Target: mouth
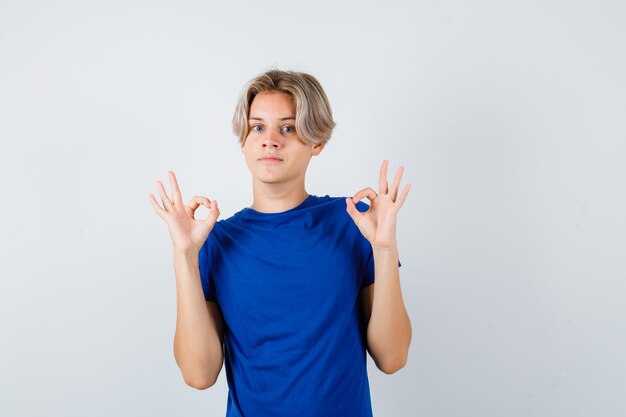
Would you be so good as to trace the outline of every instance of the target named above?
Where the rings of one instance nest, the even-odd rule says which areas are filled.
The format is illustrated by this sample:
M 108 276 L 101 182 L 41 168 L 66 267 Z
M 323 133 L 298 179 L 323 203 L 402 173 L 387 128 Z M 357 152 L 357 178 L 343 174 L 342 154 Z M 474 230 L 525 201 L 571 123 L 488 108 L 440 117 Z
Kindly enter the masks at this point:
M 279 162 L 283 160 L 275 157 L 263 157 L 265 158 L 261 158 L 260 161 L 265 162 Z

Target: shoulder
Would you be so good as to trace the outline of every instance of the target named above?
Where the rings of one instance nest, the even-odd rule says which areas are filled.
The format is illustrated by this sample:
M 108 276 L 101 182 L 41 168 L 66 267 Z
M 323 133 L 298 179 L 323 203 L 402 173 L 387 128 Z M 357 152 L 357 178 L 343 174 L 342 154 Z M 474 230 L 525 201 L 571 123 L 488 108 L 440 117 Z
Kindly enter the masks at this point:
M 339 207 L 345 209 L 346 207 L 346 198 L 352 198 L 352 196 L 332 196 L 326 195 L 321 197 L 317 197 L 317 205 L 325 205 L 329 208 L 333 207 L 334 209 Z M 361 212 L 366 211 L 369 207 L 369 205 L 363 201 L 358 201 L 355 205 Z

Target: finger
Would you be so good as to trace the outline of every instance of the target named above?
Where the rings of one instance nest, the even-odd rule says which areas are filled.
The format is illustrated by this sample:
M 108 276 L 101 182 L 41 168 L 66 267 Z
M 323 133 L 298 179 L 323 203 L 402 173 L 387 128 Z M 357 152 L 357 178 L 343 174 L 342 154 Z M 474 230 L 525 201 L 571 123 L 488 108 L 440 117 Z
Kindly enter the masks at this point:
M 203 206 L 205 206 L 210 209 L 210 201 L 208 198 L 200 196 L 194 196 L 185 207 L 185 210 L 187 214 L 191 217 L 195 219 L 195 215 L 194 214 L 198 207 L 202 205 Z
M 169 212 L 173 210 L 172 203 L 167 195 L 164 187 L 162 182 L 159 179 L 157 182 L 157 188 L 158 188 L 162 203 L 165 210 Z
M 164 219 L 164 218 L 166 211 L 161 208 L 153 194 L 149 194 L 149 198 L 155 211 L 160 217 Z
M 356 208 L 355 204 L 351 198 L 346 198 L 346 210 L 354 222 L 358 225 L 359 220 L 362 215 L 360 211 Z
M 385 194 L 388 192 L 387 173 L 388 162 L 387 160 L 383 160 L 383 161 L 380 168 L 379 175 L 379 194 Z
M 359 201 L 364 198 L 368 198 L 372 203 L 377 196 L 376 192 L 370 187 L 366 187 L 368 188 L 363 189 L 356 193 L 352 199 L 352 200 L 355 204 Z
M 220 214 L 220 213 L 217 200 L 213 200 L 210 204 L 210 211 L 208 215 L 205 219 L 202 220 L 205 224 L 211 228 L 214 226 Z
M 211 202 L 208 198 L 201 196 L 194 196 L 189 202 L 186 206 L 190 208 L 194 211 L 201 205 L 205 206 L 210 209 Z
M 182 206 L 183 204 L 182 195 L 179 187 L 177 181 L 176 177 L 173 171 L 171 169 L 168 173 L 171 185 L 172 191 L 172 200 L 175 205 L 179 205 Z
M 406 184 L 400 196 L 395 202 L 398 210 L 401 208 L 405 201 L 409 191 L 411 187 L 411 184 L 409 183 L 407 184 Z
M 397 171 L 389 191 L 389 193 L 393 201 L 397 200 L 396 199 L 399 187 L 403 173 L 404 169 L 403 166 L 400 166 Z

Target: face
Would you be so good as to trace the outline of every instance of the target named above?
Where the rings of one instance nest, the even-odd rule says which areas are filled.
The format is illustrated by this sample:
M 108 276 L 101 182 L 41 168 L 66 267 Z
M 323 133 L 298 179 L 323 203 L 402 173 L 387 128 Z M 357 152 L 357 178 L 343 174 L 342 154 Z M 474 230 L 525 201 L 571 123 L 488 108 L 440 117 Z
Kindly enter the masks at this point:
M 252 174 L 255 181 L 277 184 L 293 182 L 299 180 L 303 181 L 311 157 L 320 153 L 324 145 L 310 145 L 303 142 L 298 135 L 295 129 L 295 106 L 290 95 L 279 92 L 263 92 L 256 95 L 251 104 L 248 122 L 249 132 L 244 142 L 242 149 L 248 167 Z M 270 156 L 278 159 L 265 159 Z

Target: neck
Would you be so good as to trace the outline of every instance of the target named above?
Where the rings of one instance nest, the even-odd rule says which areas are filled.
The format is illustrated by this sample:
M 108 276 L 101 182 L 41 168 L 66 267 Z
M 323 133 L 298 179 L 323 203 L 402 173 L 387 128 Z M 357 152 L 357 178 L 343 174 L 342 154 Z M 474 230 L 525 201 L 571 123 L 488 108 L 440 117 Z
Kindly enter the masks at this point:
M 270 184 L 257 182 L 253 180 L 253 202 L 250 208 L 263 213 L 276 213 L 283 212 L 298 206 L 309 196 L 305 189 L 303 181 L 292 184 Z

